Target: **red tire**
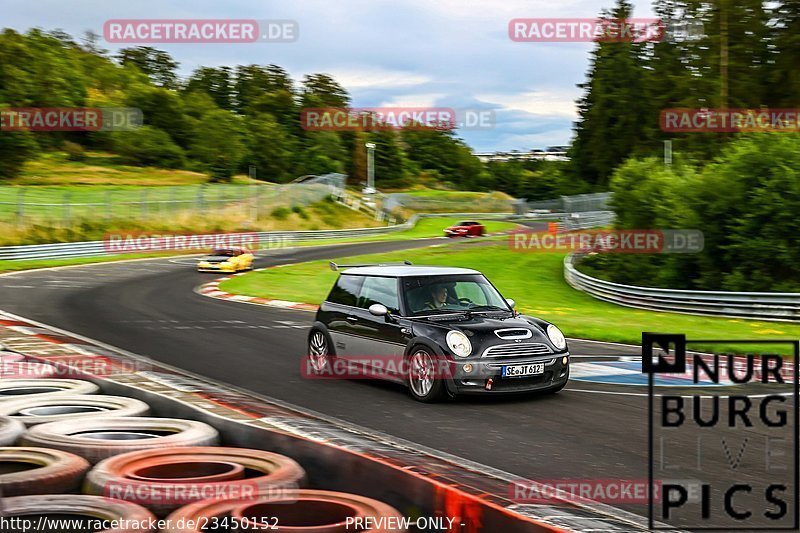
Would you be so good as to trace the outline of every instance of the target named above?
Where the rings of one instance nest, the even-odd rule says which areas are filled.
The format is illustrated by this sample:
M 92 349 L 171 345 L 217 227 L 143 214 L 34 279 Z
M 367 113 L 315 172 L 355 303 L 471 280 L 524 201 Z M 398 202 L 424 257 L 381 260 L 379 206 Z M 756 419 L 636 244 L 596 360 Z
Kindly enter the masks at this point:
M 83 479 L 90 466 L 86 460 L 76 455 L 63 451 L 29 447 L 1 447 L 0 452 L 0 462 L 4 466 L 3 471 L 0 475 L 0 492 L 5 496 L 18 496 L 38 494 L 52 494 L 77 491 L 80 487 Z
M 363 532 L 402 532 L 407 531 L 401 524 L 402 515 L 394 508 L 382 502 L 362 496 L 338 492 L 314 490 L 298 490 L 293 500 L 276 499 L 208 501 L 195 503 L 179 509 L 167 517 L 167 526 L 163 533 L 201 533 L 200 525 L 213 522 L 214 518 L 230 517 L 231 521 L 237 524 L 247 523 L 238 530 L 266 530 L 270 527 L 284 533 L 343 533 L 356 531 Z M 358 527 L 357 519 L 361 519 L 362 527 Z M 371 527 L 377 524 L 383 524 L 378 528 Z
M 305 482 L 305 471 L 293 460 L 284 456 L 259 450 L 239 448 L 185 447 L 181 448 L 138 451 L 120 455 L 103 460 L 87 475 L 85 486 L 86 493 L 121 499 L 146 506 L 158 515 L 163 515 L 181 506 L 208 498 L 252 498 L 262 495 L 283 495 L 293 492 Z
M 2 498 L 2 515 L 7 522 L 14 523 L 8 519 L 17 517 L 32 520 L 35 525 L 40 518 L 55 520 L 63 520 L 66 516 L 72 520 L 84 521 L 88 524 L 93 524 L 97 521 L 113 521 L 118 527 L 103 530 L 102 533 L 153 533 L 157 530 L 148 527 L 156 519 L 147 509 L 131 503 L 94 496 L 78 495 L 37 495 Z M 30 533 L 30 528 L 27 530 L 21 529 L 4 530 L 4 533 Z

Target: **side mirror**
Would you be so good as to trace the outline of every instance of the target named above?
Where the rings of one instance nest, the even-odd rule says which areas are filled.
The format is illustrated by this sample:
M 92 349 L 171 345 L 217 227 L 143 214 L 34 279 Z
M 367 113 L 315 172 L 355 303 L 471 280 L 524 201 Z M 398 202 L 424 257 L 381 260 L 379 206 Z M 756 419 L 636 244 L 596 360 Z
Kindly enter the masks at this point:
M 513 299 L 507 298 L 505 300 L 509 307 L 513 309 L 515 308 L 516 303 Z
M 368 310 L 372 315 L 377 316 L 388 316 L 389 312 L 388 308 L 382 304 L 376 303 L 370 306 Z

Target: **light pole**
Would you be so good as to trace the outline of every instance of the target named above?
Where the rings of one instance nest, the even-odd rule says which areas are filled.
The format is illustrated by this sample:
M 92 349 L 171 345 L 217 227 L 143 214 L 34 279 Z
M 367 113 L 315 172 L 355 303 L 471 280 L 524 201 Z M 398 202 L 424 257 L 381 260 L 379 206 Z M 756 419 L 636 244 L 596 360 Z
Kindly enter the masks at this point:
M 374 194 L 377 192 L 375 188 L 374 163 L 374 150 L 376 146 L 373 142 L 369 142 L 365 144 L 368 151 L 367 156 L 367 186 L 362 192 L 369 195 Z

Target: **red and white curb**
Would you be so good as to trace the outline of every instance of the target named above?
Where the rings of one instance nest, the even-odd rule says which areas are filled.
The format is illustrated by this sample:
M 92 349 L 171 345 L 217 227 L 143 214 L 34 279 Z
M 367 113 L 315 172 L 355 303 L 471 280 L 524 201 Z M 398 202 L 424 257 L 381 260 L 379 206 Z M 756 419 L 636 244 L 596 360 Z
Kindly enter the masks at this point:
M 210 281 L 195 288 L 195 292 L 201 295 L 217 299 L 278 308 L 314 312 L 318 310 L 319 306 L 312 304 L 282 300 L 250 296 L 229 293 L 220 289 L 219 285 L 223 282 L 231 279 L 236 276 L 247 274 L 247 272 L 242 272 Z M 261 271 L 266 270 L 264 267 L 253 271 Z

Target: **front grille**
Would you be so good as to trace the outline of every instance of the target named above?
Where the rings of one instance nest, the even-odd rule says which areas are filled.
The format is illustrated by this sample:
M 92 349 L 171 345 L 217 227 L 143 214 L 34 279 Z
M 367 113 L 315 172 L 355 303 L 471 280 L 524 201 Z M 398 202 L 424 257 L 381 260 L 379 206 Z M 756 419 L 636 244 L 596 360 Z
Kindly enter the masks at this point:
M 483 353 L 482 357 L 524 357 L 541 355 L 545 355 L 553 353 L 551 349 L 546 345 L 541 343 L 515 343 L 513 344 L 507 344 L 492 346 L 486 349 Z

